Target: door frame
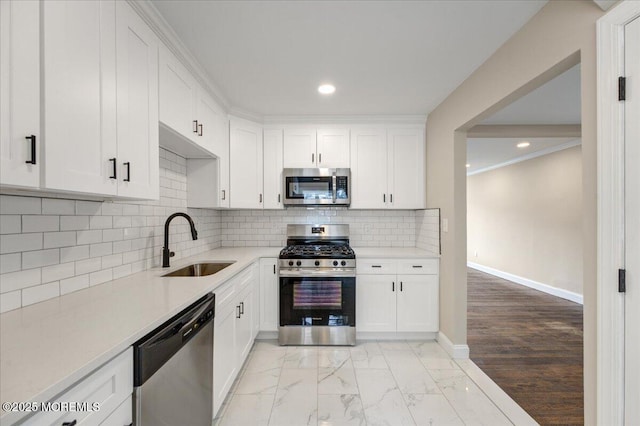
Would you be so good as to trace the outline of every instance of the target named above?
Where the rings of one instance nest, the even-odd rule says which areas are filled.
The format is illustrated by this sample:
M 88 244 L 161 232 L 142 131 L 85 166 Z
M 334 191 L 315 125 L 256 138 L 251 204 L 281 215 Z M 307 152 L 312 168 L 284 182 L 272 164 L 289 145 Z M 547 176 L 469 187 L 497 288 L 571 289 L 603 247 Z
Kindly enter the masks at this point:
M 618 269 L 624 266 L 624 102 L 618 101 L 618 77 L 624 74 L 624 26 L 640 15 L 640 2 L 623 1 L 597 21 L 597 143 L 598 205 L 597 307 L 597 424 L 624 425 L 624 295 L 617 291 Z

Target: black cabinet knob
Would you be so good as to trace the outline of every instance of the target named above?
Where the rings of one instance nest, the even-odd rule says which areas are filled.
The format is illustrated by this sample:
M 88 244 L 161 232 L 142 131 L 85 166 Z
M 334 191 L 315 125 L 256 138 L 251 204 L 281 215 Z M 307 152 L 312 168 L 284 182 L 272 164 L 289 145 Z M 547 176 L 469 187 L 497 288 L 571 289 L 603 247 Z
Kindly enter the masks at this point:
M 297 266 L 301 266 L 302 262 L 301 264 L 301 261 L 297 261 L 296 264 Z
M 342 260 L 344 261 L 341 261 L 341 265 L 344 266 L 346 265 L 346 261 Z
M 314 261 L 315 266 L 319 266 L 320 264 L 320 262 L 316 260 L 315 263 Z
M 294 262 L 292 261 L 290 261 L 288 262 L 289 266 L 293 266 L 294 264 Z
M 336 266 L 338 266 L 339 262 L 338 264 L 338 261 L 333 261 L 333 265 Z

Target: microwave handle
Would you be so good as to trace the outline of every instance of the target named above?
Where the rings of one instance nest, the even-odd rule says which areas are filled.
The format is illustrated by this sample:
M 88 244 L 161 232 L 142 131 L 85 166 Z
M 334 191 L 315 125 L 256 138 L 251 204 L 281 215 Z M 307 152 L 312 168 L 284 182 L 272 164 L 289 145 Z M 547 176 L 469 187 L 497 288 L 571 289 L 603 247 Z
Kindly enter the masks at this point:
M 332 177 L 332 190 L 333 188 L 332 195 L 333 202 L 334 204 L 336 203 L 337 195 L 337 187 L 336 189 L 337 183 L 337 179 L 335 173 Z

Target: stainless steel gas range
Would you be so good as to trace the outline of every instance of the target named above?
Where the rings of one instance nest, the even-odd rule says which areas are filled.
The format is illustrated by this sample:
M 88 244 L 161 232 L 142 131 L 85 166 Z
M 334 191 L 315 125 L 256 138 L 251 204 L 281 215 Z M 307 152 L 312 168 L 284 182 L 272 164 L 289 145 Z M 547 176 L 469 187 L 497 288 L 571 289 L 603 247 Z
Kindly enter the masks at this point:
M 280 315 L 279 344 L 284 345 L 354 345 L 356 338 L 355 328 L 356 324 L 356 255 L 349 245 L 349 225 L 287 225 L 287 246 L 280 252 L 279 259 L 280 289 Z

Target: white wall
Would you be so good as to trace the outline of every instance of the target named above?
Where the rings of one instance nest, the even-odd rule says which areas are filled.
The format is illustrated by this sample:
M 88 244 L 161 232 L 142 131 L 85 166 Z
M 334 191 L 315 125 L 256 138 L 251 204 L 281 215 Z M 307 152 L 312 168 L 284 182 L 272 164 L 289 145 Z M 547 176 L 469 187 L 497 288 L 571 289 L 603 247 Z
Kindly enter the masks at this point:
M 488 267 L 557 288 L 583 295 L 582 242 L 582 169 L 581 147 L 578 146 L 472 176 L 467 177 L 467 261 Z

